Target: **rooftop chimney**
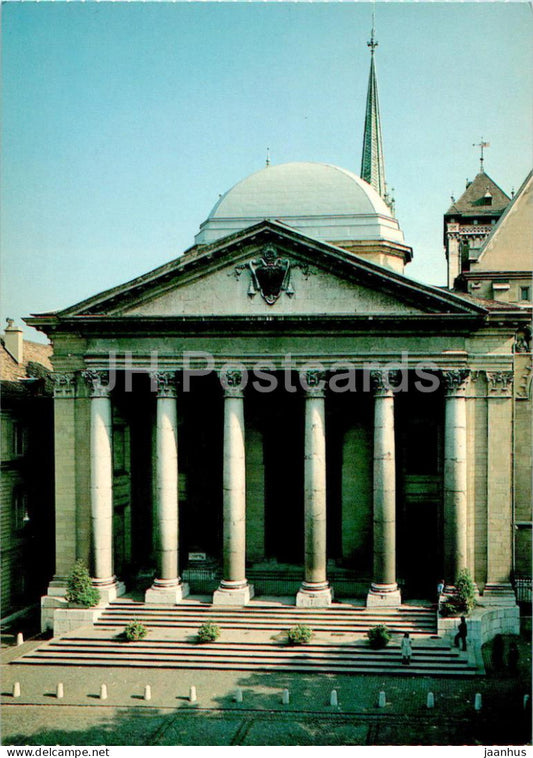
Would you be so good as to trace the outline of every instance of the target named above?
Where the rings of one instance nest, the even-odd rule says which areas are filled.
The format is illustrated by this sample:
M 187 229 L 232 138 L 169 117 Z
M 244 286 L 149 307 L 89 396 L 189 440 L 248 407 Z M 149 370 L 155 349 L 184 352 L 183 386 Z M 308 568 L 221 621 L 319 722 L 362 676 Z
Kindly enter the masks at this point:
M 7 326 L 4 333 L 4 341 L 5 347 L 10 354 L 19 365 L 23 362 L 23 332 L 21 328 L 14 325 L 14 320 L 9 318 L 7 320 Z

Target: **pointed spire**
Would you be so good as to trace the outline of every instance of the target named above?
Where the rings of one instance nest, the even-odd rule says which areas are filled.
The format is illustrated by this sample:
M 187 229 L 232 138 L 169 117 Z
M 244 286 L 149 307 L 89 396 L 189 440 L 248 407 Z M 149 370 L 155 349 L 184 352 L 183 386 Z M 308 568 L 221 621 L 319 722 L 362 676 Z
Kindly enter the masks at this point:
M 366 108 L 360 178 L 368 182 L 379 193 L 382 198 L 386 199 L 387 195 L 385 176 L 381 127 L 377 83 L 374 58 L 375 50 L 378 45 L 375 36 L 374 14 L 372 14 L 372 26 L 371 37 L 367 44 L 371 51 L 371 59 Z

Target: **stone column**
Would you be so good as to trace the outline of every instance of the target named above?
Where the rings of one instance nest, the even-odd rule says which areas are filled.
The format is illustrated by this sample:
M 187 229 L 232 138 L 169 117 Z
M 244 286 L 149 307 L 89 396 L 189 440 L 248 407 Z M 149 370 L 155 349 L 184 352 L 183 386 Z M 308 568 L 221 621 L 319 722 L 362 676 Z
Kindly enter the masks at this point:
M 443 372 L 445 392 L 444 486 L 444 570 L 447 589 L 453 589 L 459 571 L 468 567 L 467 538 L 467 453 L 466 406 L 466 388 L 469 375 L 469 369 L 460 369 Z
M 178 492 L 177 399 L 175 372 L 156 372 L 151 375 L 152 382 L 157 386 L 156 411 L 156 444 L 155 467 L 156 517 L 157 574 L 153 586 L 145 592 L 145 603 L 174 605 L 188 595 L 188 586 L 181 582 L 178 569 L 178 509 L 179 505 Z
M 396 579 L 396 476 L 395 453 L 394 400 L 393 388 L 396 384 L 398 372 L 376 371 L 371 373 L 374 390 L 374 427 L 373 480 L 373 579 L 367 598 L 367 607 L 398 607 L 401 603 L 401 596 Z
M 244 410 L 242 383 L 243 379 L 241 371 L 226 372 L 224 379 L 224 423 L 223 446 L 223 578 L 218 589 L 213 594 L 213 605 L 245 605 L 253 596 L 253 586 L 248 584 L 245 572 L 246 546 L 246 491 L 245 458 Z
M 91 406 L 90 423 L 90 489 L 93 563 L 93 585 L 99 588 L 102 602 L 108 602 L 117 596 L 119 589 L 113 569 L 113 469 L 112 446 L 112 411 L 109 384 L 104 383 L 109 379 L 106 371 L 86 370 L 84 377 L 90 389 Z
M 512 495 L 513 486 L 512 467 L 513 384 L 513 371 L 486 372 L 487 384 L 487 578 L 481 602 L 486 605 L 516 605 L 516 600 L 510 580 L 512 564 L 513 518 Z
M 309 371 L 306 375 L 305 413 L 304 496 L 305 539 L 304 548 L 305 561 L 304 570 L 304 580 L 296 596 L 296 605 L 302 607 L 321 607 L 330 605 L 332 601 L 332 591 L 327 580 L 326 571 L 327 558 L 326 551 L 326 457 L 324 376 L 320 371 Z

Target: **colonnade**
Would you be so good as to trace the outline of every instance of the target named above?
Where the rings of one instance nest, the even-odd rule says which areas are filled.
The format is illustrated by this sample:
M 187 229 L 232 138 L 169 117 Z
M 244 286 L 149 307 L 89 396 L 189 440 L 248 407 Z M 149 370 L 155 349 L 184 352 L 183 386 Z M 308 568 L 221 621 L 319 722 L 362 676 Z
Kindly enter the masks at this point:
M 373 490 L 373 576 L 367 599 L 368 606 L 398 606 L 401 601 L 396 578 L 396 494 L 394 400 L 397 372 L 373 371 L 374 409 Z M 223 577 L 213 597 L 213 604 L 244 605 L 253 597 L 253 588 L 246 579 L 246 494 L 244 396 L 240 371 L 231 371 L 224 375 L 223 509 Z M 326 471 L 325 378 L 321 372 L 312 370 L 305 375 L 304 507 L 305 531 L 305 558 L 303 579 L 295 604 L 302 606 L 326 606 L 332 602 L 332 591 L 326 575 Z M 179 577 L 178 542 L 178 469 L 177 396 L 174 372 L 159 372 L 152 375 L 157 391 L 156 451 L 157 575 L 152 587 L 146 592 L 146 601 L 174 604 L 187 595 L 188 589 Z M 102 589 L 114 587 L 112 526 L 113 512 L 112 488 L 113 482 L 111 405 L 110 393 L 104 382 L 106 372 L 88 371 L 84 373 L 90 389 L 91 505 L 94 583 Z M 445 394 L 444 525 L 446 575 L 453 578 L 467 563 L 467 506 L 465 389 L 468 370 L 443 371 Z

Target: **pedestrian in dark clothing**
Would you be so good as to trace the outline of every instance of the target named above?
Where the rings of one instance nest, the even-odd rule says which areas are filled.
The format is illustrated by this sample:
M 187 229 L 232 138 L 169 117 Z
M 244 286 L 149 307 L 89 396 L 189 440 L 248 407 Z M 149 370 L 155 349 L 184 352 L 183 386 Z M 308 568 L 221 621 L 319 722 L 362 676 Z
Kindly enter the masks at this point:
M 510 645 L 508 656 L 508 666 L 509 670 L 512 675 L 516 675 L 518 670 L 519 652 L 518 648 L 517 643 L 513 641 Z
M 466 621 L 463 615 L 458 626 L 458 631 L 455 637 L 454 641 L 455 647 L 459 647 L 459 641 L 463 642 L 462 643 L 462 650 L 465 651 L 467 650 L 467 626 Z
M 503 638 L 501 634 L 496 634 L 493 641 L 492 650 L 492 665 L 495 670 L 499 670 L 503 667 L 504 651 L 504 643 Z

